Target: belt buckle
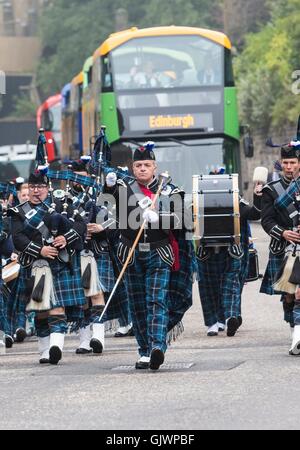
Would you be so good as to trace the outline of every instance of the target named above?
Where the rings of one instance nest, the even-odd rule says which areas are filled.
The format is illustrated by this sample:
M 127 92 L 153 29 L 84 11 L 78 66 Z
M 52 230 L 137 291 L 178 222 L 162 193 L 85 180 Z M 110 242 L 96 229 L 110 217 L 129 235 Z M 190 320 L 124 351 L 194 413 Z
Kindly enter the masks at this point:
M 144 253 L 152 251 L 151 250 L 151 248 L 150 243 L 140 243 L 139 246 L 139 251 Z

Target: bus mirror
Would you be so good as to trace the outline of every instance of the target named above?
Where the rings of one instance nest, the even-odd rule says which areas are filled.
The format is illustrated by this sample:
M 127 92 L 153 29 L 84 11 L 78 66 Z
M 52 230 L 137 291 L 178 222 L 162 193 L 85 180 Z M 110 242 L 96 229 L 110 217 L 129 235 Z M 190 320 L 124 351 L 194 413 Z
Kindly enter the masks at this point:
M 254 155 L 254 144 L 253 139 L 252 137 L 248 135 L 243 137 L 243 143 L 244 153 L 246 158 L 252 158 Z

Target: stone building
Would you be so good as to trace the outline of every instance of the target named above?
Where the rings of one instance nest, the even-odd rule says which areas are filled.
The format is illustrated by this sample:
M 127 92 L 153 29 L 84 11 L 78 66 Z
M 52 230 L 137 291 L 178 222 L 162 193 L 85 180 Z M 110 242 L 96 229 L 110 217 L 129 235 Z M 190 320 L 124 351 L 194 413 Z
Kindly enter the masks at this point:
M 22 120 L 14 118 L 14 111 L 15 99 L 25 94 L 30 97 L 33 102 L 38 104 L 39 100 L 37 92 L 35 88 L 35 74 L 37 65 L 41 52 L 41 44 L 38 34 L 38 20 L 42 10 L 43 6 L 49 2 L 46 0 L 0 0 L 0 71 L 5 74 L 5 83 L 6 91 L 5 95 L 0 95 L 0 145 L 15 144 L 20 144 L 35 139 L 36 131 L 33 118 L 29 119 L 25 117 Z M 16 124 L 18 127 L 18 133 L 16 133 Z M 14 138 L 14 142 L 10 141 Z

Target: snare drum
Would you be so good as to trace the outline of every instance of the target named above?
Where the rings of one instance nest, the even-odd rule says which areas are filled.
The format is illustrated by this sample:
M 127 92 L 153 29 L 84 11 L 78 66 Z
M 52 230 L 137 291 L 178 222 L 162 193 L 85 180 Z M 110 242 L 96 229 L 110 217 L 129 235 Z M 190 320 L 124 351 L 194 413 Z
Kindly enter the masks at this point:
M 197 175 L 193 176 L 193 215 L 195 235 L 194 239 L 197 245 L 204 244 L 207 246 L 228 246 L 234 243 L 240 244 L 240 219 L 239 198 L 238 175 L 234 174 L 232 175 Z
M 3 282 L 7 284 L 8 283 L 16 279 L 19 275 L 20 268 L 20 264 L 16 261 L 14 261 L 2 268 L 2 276 Z

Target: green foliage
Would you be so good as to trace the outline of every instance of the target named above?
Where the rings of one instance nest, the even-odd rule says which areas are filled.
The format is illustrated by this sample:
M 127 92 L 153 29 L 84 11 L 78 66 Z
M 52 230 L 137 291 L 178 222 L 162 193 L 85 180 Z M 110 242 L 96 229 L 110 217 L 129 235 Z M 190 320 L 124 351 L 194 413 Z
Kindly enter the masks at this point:
M 45 97 L 57 92 L 76 75 L 82 70 L 83 63 L 94 51 L 115 29 L 115 13 L 117 9 L 122 8 L 128 10 L 129 26 L 147 27 L 165 25 L 185 25 L 201 27 L 219 27 L 220 19 L 219 0 L 150 0 L 143 2 L 135 0 L 54 0 L 49 7 L 45 9 L 40 26 L 43 49 L 43 54 L 38 69 L 39 87 Z
M 35 118 L 36 114 L 36 110 L 37 108 L 35 104 L 31 101 L 28 93 L 23 93 L 22 95 L 13 97 L 14 111 L 12 112 L 12 116 L 16 118 L 30 119 Z
M 299 56 L 300 22 L 300 0 L 278 0 L 271 6 L 272 18 L 269 24 L 258 33 L 247 35 L 245 48 L 242 53 L 237 59 L 235 65 L 240 94 L 240 108 L 243 119 L 249 123 L 254 128 L 266 132 L 273 128 L 281 130 L 287 126 L 296 122 L 300 111 L 300 94 L 296 96 L 292 89 L 293 83 L 293 72 L 300 69 Z

